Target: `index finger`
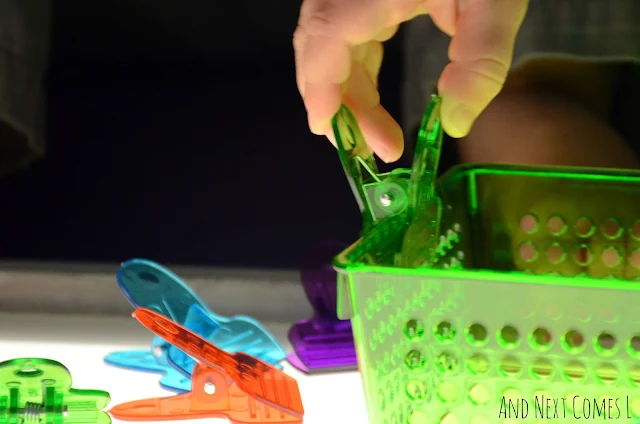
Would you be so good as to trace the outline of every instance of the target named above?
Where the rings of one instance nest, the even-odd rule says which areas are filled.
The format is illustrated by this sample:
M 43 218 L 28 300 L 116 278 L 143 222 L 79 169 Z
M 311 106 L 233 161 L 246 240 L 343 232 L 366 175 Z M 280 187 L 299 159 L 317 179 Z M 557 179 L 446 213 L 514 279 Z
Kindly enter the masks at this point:
M 528 5 L 528 0 L 464 0 L 462 4 L 449 50 L 450 63 L 443 72 L 438 83 L 438 90 L 443 98 L 442 109 L 443 127 L 451 137 L 462 137 L 468 133 L 474 121 L 500 91 L 504 84 L 511 65 L 516 36 L 524 19 Z
M 315 134 L 324 134 L 329 131 L 328 125 L 332 117 L 340 107 L 342 94 L 341 85 L 349 78 L 351 61 L 351 46 L 360 44 L 374 38 L 387 22 L 386 5 L 390 3 L 385 0 L 305 0 L 302 6 L 298 25 L 294 37 L 294 45 L 296 61 L 297 82 L 308 112 L 311 129 Z

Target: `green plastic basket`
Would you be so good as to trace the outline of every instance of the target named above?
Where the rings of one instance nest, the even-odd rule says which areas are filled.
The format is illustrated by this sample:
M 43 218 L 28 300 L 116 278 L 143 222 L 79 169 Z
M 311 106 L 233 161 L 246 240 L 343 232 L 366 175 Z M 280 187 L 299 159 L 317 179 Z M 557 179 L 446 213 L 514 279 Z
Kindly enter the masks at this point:
M 421 223 L 397 211 L 411 208 L 408 203 L 386 214 L 379 214 L 363 232 L 362 238 L 335 258 L 334 264 L 338 272 L 338 308 L 341 319 L 351 319 L 370 424 L 462 424 L 600 422 L 640 422 L 640 209 L 640 173 L 549 168 L 523 168 L 503 166 L 464 166 L 453 169 L 439 180 L 436 191 L 442 206 L 423 222 L 425 228 L 434 228 L 432 216 L 437 215 L 437 245 L 431 262 L 415 266 L 401 265 L 417 263 L 407 259 L 407 228 Z M 363 191 L 389 201 L 383 190 L 388 181 L 381 179 Z M 395 186 L 394 200 L 410 198 L 410 187 L 400 196 Z M 365 215 L 375 213 L 365 205 Z M 368 195 L 370 205 L 377 200 Z

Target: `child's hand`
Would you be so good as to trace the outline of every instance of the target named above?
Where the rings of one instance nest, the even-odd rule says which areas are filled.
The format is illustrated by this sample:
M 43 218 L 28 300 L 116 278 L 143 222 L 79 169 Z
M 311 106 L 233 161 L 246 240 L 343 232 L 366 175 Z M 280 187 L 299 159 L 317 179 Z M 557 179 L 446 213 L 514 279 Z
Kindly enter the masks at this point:
M 298 87 L 307 109 L 310 128 L 315 134 L 328 136 L 332 139 L 330 121 L 343 102 L 353 110 L 371 147 L 380 158 L 388 162 L 398 160 L 403 150 L 402 129 L 381 105 L 377 85 L 377 79 L 383 56 L 382 42 L 392 37 L 401 23 L 421 14 L 429 14 L 439 28 L 453 37 L 449 51 L 451 62 L 442 73 L 438 84 L 439 94 L 443 97 L 442 114 L 444 128 L 451 137 L 465 137 L 476 118 L 500 91 L 510 68 L 516 34 L 523 20 L 528 4 L 528 0 L 303 0 L 298 26 L 294 35 Z

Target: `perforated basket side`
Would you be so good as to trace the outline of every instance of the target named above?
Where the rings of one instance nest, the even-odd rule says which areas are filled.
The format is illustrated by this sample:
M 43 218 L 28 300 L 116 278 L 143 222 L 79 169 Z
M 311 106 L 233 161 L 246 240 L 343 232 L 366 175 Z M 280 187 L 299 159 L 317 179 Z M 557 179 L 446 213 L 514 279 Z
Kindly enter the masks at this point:
M 423 271 L 418 275 L 358 272 L 351 274 L 350 283 L 356 314 L 352 322 L 371 424 L 406 423 L 511 423 L 498 417 L 502 401 L 526 399 L 534 408 L 536 399 L 574 399 L 594 403 L 608 398 L 617 399 L 623 415 L 629 414 L 640 419 L 640 310 L 636 307 L 640 300 L 640 291 L 634 283 L 622 283 L 619 287 L 591 284 L 599 281 L 583 279 L 575 285 L 544 284 L 535 276 L 495 274 L 495 281 L 488 274 L 459 271 Z M 566 404 L 562 412 L 569 420 L 574 411 Z M 528 418 L 519 422 L 537 422 L 532 409 Z

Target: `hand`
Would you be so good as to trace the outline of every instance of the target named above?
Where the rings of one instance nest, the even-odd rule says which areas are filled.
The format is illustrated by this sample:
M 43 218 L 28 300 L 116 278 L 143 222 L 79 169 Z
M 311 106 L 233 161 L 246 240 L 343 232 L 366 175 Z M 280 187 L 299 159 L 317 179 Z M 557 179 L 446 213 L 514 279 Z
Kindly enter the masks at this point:
M 297 83 L 308 113 L 309 125 L 313 133 L 326 136 L 333 142 L 331 119 L 343 102 L 352 109 L 371 148 L 384 162 L 393 162 L 401 157 L 404 145 L 402 131 L 399 125 L 380 104 L 377 80 L 383 56 L 382 43 L 393 36 L 401 23 L 423 14 L 429 14 L 437 26 L 452 38 L 449 50 L 450 63 L 443 72 L 438 83 L 438 90 L 443 99 L 442 114 L 444 130 L 451 136 L 458 138 L 467 135 L 473 122 L 502 88 L 511 64 L 515 39 L 527 9 L 528 0 L 304 0 L 293 42 L 296 62 Z

